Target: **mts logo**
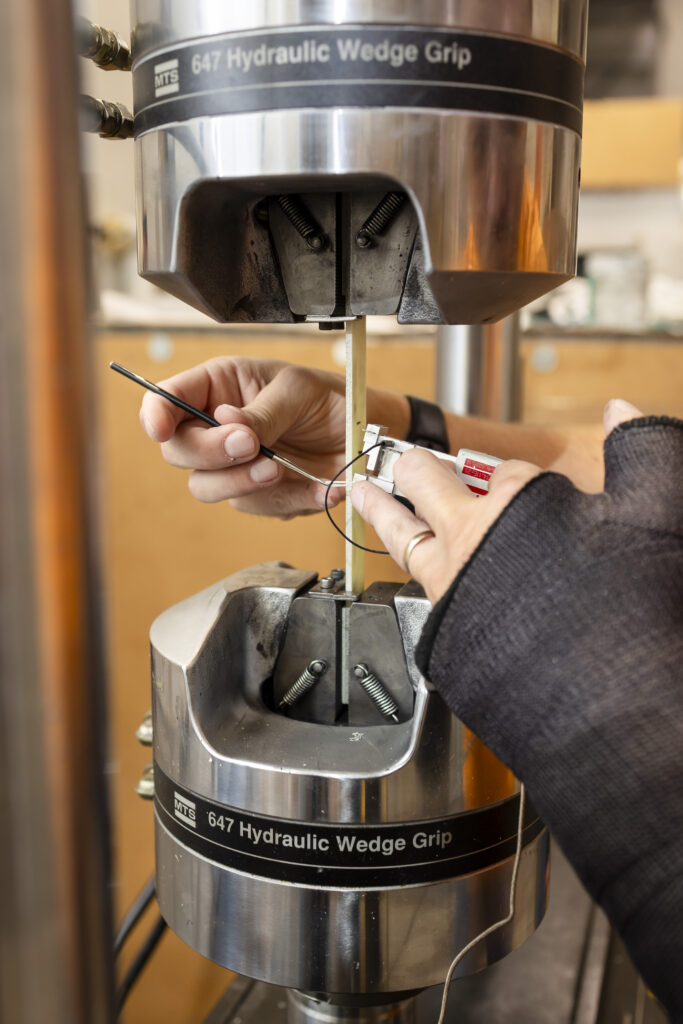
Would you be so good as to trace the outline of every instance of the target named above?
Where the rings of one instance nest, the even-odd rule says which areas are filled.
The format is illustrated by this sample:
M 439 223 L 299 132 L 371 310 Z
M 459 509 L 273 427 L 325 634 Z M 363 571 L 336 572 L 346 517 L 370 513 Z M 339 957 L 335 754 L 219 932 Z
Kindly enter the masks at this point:
M 155 97 L 160 97 L 179 92 L 179 62 L 177 58 L 154 65 L 154 77 Z
M 192 828 L 196 828 L 196 805 L 194 802 L 174 791 L 174 813 L 176 817 L 184 823 L 191 826 Z

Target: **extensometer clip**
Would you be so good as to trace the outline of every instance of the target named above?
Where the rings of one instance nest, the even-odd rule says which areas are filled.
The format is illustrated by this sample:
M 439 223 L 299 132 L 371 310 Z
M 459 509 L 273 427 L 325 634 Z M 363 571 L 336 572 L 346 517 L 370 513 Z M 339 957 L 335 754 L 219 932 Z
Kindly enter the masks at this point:
M 372 449 L 368 452 L 365 473 L 354 474 L 354 481 L 367 480 L 375 484 L 388 493 L 400 499 L 407 498 L 394 482 L 394 466 L 403 453 L 412 449 L 421 447 L 406 441 L 402 441 L 383 434 L 384 429 L 381 425 L 367 424 L 363 441 L 363 450 Z M 453 465 L 456 474 L 476 496 L 488 494 L 490 477 L 495 469 L 503 460 L 481 452 L 462 448 L 455 456 L 431 450 L 430 454 Z

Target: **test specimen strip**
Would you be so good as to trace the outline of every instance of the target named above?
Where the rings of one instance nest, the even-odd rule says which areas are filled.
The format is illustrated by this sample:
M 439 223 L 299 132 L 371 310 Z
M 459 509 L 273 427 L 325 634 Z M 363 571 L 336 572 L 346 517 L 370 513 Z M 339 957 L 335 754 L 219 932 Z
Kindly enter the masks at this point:
M 346 462 L 351 462 L 363 449 L 363 442 L 366 425 L 366 321 L 364 316 L 346 323 Z M 365 552 L 347 540 L 345 547 L 345 590 L 360 594 L 364 588 L 365 576 Z M 348 705 L 349 682 L 351 668 L 350 659 L 350 604 L 346 604 L 342 613 L 342 651 L 341 702 Z M 356 544 L 364 544 L 364 523 L 351 504 L 350 495 L 355 467 L 351 466 L 346 471 L 346 536 Z

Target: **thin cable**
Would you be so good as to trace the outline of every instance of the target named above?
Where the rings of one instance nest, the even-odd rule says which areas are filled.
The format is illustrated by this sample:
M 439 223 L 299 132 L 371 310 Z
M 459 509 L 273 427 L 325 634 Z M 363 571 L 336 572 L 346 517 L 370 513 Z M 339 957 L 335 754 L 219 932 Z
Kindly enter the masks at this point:
M 360 459 L 368 454 L 375 448 L 384 446 L 385 441 L 379 441 L 358 454 L 344 466 L 343 466 L 327 484 L 324 502 L 324 506 L 327 517 L 334 528 L 344 539 L 345 541 L 366 552 L 379 554 L 388 555 L 388 552 L 382 549 L 373 549 L 360 544 L 350 538 L 346 534 L 337 524 L 332 517 L 329 506 L 329 496 L 331 488 L 336 485 L 338 479 L 343 473 L 349 469 Z
M 125 914 L 114 940 L 114 956 L 118 955 L 128 936 L 139 920 L 154 896 L 155 892 L 155 879 L 153 875 L 143 887 Z
M 141 946 L 117 991 L 117 1015 L 120 1014 L 130 992 L 147 963 L 167 927 L 165 920 L 159 915 L 158 919 Z
M 492 924 L 469 942 L 456 956 L 451 963 L 445 979 L 440 1012 L 437 1024 L 443 1024 L 446 1010 L 448 997 L 454 971 L 468 953 L 481 941 L 497 930 L 511 922 L 514 916 L 517 881 L 523 842 L 525 799 L 525 788 L 523 783 L 520 787 L 520 800 L 517 833 L 517 842 L 510 886 L 509 911 L 506 917 Z
M 310 480 L 327 487 L 332 486 L 346 487 L 345 482 L 334 482 L 317 476 L 311 473 L 294 463 L 286 457 L 275 452 L 271 449 L 266 449 L 262 444 L 261 449 L 261 453 L 279 463 L 285 467 Z

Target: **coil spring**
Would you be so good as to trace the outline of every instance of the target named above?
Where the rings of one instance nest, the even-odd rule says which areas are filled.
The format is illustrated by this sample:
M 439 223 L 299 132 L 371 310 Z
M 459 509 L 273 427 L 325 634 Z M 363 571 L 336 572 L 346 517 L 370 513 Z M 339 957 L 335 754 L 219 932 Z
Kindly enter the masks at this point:
M 356 237 L 357 244 L 361 247 L 367 247 L 373 243 L 375 236 L 382 234 L 406 200 L 406 194 L 401 192 L 389 192 L 382 199 L 363 224 Z
M 276 199 L 281 208 L 295 229 L 311 248 L 318 250 L 322 249 L 325 240 L 322 230 L 298 196 L 294 195 L 278 195 Z
M 380 679 L 363 664 L 359 664 L 354 667 L 354 673 L 358 678 L 361 686 L 378 709 L 386 718 L 390 718 L 398 722 L 398 706 Z
M 296 703 L 316 684 L 327 668 L 327 662 L 321 659 L 310 662 L 297 679 L 288 689 L 281 698 L 278 708 L 290 707 Z

